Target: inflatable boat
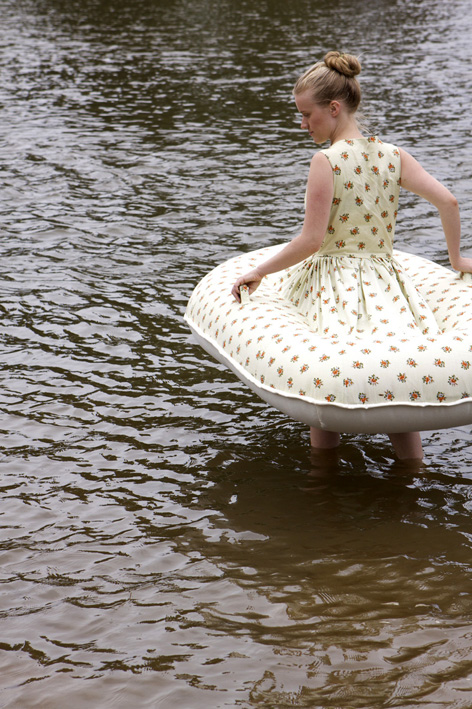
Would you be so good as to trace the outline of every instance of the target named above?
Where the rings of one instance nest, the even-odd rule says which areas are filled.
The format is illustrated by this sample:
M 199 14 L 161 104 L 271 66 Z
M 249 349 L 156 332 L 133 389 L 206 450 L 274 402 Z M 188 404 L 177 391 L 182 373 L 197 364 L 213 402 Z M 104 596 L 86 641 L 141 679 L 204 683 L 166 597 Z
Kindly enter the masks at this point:
M 268 403 L 294 419 L 319 429 L 343 432 L 390 433 L 448 428 L 472 423 L 472 274 L 459 274 L 422 257 L 394 249 L 393 256 L 433 311 L 438 328 L 436 333 L 413 333 L 392 341 L 353 336 L 339 338 L 323 337 L 283 294 L 280 273 L 267 276 L 255 292 L 238 304 L 230 293 L 236 279 L 283 248 L 283 244 L 240 255 L 216 267 L 198 283 L 188 303 L 185 319 L 199 344 L 218 361 L 225 365 L 256 394 Z

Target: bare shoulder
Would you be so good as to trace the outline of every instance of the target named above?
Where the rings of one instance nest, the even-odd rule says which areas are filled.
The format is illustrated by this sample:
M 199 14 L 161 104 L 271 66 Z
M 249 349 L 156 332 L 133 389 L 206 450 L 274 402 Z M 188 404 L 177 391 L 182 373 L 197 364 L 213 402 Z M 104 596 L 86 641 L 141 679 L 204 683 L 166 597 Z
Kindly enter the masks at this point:
M 310 178 L 315 176 L 322 179 L 326 179 L 331 176 L 332 172 L 331 164 L 327 155 L 320 151 L 316 153 L 311 160 L 310 169 Z
M 457 202 L 455 198 L 450 191 L 428 172 L 422 166 L 413 156 L 403 149 L 400 149 L 401 161 L 401 186 L 409 191 L 413 192 L 423 197 L 439 208 L 444 204 L 449 204 Z
M 415 158 L 408 152 L 402 148 L 399 148 L 401 163 L 401 184 L 405 189 L 417 192 L 422 183 L 429 175 Z
M 318 152 L 312 157 L 307 184 L 307 196 L 309 204 L 311 198 L 331 202 L 334 187 L 333 172 L 331 164 L 327 158 L 322 152 Z
M 402 148 L 398 148 L 400 154 L 402 169 L 404 166 L 408 167 L 419 166 L 418 161 L 408 152 Z

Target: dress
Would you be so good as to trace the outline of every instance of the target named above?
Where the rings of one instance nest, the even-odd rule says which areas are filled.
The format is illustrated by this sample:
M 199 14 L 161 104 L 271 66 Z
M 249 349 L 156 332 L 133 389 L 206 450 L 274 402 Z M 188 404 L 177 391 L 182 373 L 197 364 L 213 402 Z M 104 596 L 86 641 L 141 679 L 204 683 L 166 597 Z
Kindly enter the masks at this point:
M 427 303 L 416 289 L 392 254 L 400 186 L 401 166 L 399 150 L 393 145 L 382 142 L 376 137 L 337 141 L 331 148 L 321 151 L 331 163 L 334 179 L 334 194 L 327 234 L 318 253 L 283 274 L 280 280 L 281 290 L 320 335 L 337 339 L 347 337 L 373 338 L 379 344 L 405 335 L 438 333 L 437 322 Z
M 230 293 L 236 279 L 284 248 L 284 243 L 242 254 L 216 267 L 198 283 L 188 303 L 185 318 L 200 345 L 227 366 L 259 396 L 288 415 L 312 426 L 334 431 L 369 432 L 399 432 L 443 428 L 472 422 L 472 283 L 457 276 L 452 271 L 419 256 L 392 250 L 402 169 L 399 149 L 374 137 L 340 141 L 323 151 L 333 170 L 334 194 L 327 232 L 321 247 L 314 255 L 288 269 L 266 276 L 247 302 L 237 303 Z

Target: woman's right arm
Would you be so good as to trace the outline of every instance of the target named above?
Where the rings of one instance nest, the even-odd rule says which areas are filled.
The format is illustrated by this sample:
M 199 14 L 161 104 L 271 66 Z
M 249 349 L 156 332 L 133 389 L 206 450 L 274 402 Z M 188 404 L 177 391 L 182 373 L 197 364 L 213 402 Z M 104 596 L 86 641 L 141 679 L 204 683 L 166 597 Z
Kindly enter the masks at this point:
M 333 174 L 331 166 L 327 158 L 321 153 L 317 153 L 312 159 L 308 178 L 305 217 L 301 233 L 290 242 L 278 253 L 258 266 L 252 271 L 239 278 L 233 286 L 232 291 L 234 297 L 240 302 L 239 289 L 241 285 L 248 285 L 250 294 L 257 288 L 264 276 L 290 267 L 309 257 L 319 249 L 324 239 L 328 226 L 334 191 Z
M 446 240 L 451 265 L 455 270 L 463 272 L 472 272 L 472 258 L 461 256 L 460 249 L 461 232 L 459 208 L 457 200 L 449 190 L 431 175 L 408 153 L 400 148 L 401 160 L 401 186 L 406 189 L 426 199 L 438 209 L 440 216 Z

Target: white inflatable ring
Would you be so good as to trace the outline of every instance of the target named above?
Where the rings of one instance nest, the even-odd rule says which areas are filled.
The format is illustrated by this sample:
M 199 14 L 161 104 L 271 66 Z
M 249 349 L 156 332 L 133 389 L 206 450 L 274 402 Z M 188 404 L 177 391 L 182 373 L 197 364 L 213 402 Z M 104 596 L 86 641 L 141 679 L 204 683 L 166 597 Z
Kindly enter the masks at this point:
M 265 278 L 258 289 L 245 304 L 238 304 L 231 295 L 231 287 L 236 279 L 282 248 L 284 244 L 241 255 L 218 266 L 200 281 L 189 300 L 185 318 L 199 344 L 220 362 L 227 366 L 261 398 L 294 419 L 320 429 L 344 432 L 388 433 L 440 429 L 472 423 L 472 277 L 468 273 L 462 277 L 439 265 L 424 258 L 396 250 L 393 255 L 431 307 L 441 334 L 430 337 L 424 334 L 406 337 L 389 345 L 353 338 L 345 342 L 321 336 L 313 331 L 291 302 L 280 295 L 278 273 Z M 329 392 L 336 379 L 336 395 Z

